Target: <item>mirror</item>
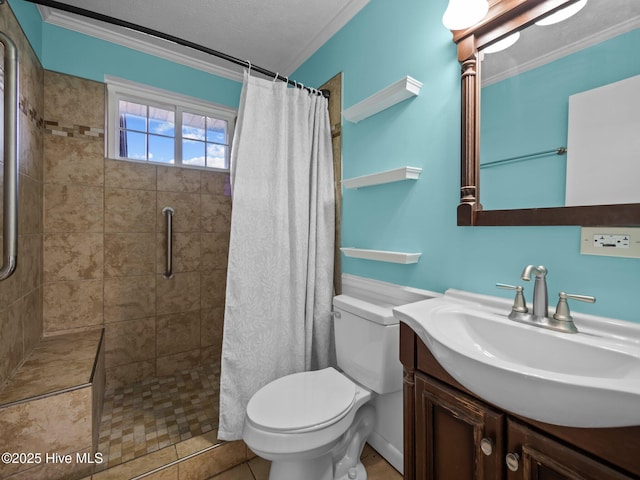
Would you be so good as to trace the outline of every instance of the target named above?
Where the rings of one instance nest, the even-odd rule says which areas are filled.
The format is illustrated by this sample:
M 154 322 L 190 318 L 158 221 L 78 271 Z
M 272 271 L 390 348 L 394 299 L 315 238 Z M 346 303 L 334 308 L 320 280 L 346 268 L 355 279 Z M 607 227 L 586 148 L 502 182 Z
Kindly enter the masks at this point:
M 586 115 L 576 113 L 584 95 L 579 94 L 635 76 L 640 86 L 640 59 L 633 48 L 640 40 L 640 3 L 635 0 L 589 0 L 584 8 L 570 19 L 554 25 L 540 26 L 534 23 L 576 2 L 572 0 L 499 0 L 493 2 L 486 19 L 468 30 L 453 32 L 462 68 L 462 119 L 461 203 L 458 208 L 458 225 L 640 225 L 640 202 L 637 188 L 617 188 L 618 192 L 633 192 L 629 199 L 618 197 L 616 190 L 597 199 L 576 197 L 574 191 L 604 190 L 585 182 L 604 177 L 612 185 L 612 172 L 623 171 L 632 162 L 621 160 L 630 154 L 637 172 L 640 148 L 636 113 L 620 128 L 608 124 L 623 118 L 614 111 L 610 122 L 602 115 Z M 591 148 L 578 138 L 584 129 L 576 119 L 599 118 L 613 133 L 626 131 L 631 141 L 613 141 L 613 147 L 632 148 L 634 153 L 622 155 L 614 149 L 604 151 L 605 161 L 600 161 L 603 154 L 593 155 L 596 163 L 585 168 Z M 517 30 L 521 38 L 512 47 L 497 53 L 487 53 L 495 44 Z M 621 173 L 618 184 L 624 184 L 633 175 Z M 585 137 L 596 145 L 602 144 L 590 134 Z M 573 121 L 569 122 L 569 97 L 572 105 Z M 605 174 L 593 175 L 601 165 Z M 565 197 L 576 206 L 565 207 Z M 613 168 L 613 161 L 620 161 L 621 168 Z M 621 96 L 622 105 L 628 104 L 628 97 Z M 640 90 L 635 87 L 626 92 L 636 93 Z

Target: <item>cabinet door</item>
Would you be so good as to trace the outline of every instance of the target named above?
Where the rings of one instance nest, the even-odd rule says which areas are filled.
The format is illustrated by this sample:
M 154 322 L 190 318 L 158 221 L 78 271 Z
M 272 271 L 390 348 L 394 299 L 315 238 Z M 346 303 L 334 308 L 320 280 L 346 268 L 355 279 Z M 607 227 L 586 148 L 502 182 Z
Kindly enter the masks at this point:
M 507 464 L 508 480 L 632 480 L 632 478 L 609 468 L 593 458 L 568 447 L 532 430 L 528 427 L 509 419 L 507 434 Z
M 503 415 L 494 411 L 483 404 L 462 393 L 452 389 L 432 378 L 416 374 L 415 379 L 415 436 L 416 480 L 494 480 L 503 478 Z

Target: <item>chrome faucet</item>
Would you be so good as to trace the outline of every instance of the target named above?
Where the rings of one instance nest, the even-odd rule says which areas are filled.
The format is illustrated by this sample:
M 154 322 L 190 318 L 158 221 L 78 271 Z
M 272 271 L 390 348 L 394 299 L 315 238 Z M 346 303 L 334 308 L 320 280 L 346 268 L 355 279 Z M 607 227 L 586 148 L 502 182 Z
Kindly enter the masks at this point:
M 547 269 L 543 266 L 527 265 L 521 274 L 521 279 L 527 281 L 531 281 L 531 274 L 535 275 L 535 279 L 533 295 L 533 310 L 532 312 L 533 320 L 540 320 L 548 317 L 548 294 L 546 280 Z
M 582 295 L 570 294 L 560 292 L 555 314 L 550 318 L 548 314 L 548 295 L 546 281 L 547 269 L 543 266 L 527 265 L 522 273 L 521 278 L 526 281 L 531 281 L 531 275 L 535 276 L 533 299 L 533 310 L 530 314 L 525 301 L 522 287 L 499 283 L 495 285 L 499 288 L 517 291 L 512 309 L 508 317 L 511 320 L 552 330 L 568 333 L 577 333 L 578 331 L 571 316 L 567 302 L 569 298 L 585 302 L 594 303 L 595 297 Z

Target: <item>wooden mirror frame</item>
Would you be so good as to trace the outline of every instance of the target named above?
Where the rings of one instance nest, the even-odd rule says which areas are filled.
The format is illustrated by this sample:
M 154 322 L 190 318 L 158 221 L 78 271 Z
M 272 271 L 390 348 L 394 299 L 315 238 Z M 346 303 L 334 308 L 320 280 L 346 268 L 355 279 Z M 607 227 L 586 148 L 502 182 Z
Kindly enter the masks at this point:
M 529 26 L 542 16 L 560 9 L 578 0 L 491 0 L 488 14 L 482 21 L 466 30 L 453 31 L 453 41 L 457 44 L 459 61 L 462 67 L 461 78 L 462 109 L 461 116 L 461 179 L 460 202 L 457 208 L 457 225 L 462 226 L 529 226 L 552 225 L 614 226 L 640 226 L 640 203 L 603 205 L 503 210 L 483 210 L 480 201 L 479 149 L 480 143 L 480 73 L 479 50 L 515 31 Z

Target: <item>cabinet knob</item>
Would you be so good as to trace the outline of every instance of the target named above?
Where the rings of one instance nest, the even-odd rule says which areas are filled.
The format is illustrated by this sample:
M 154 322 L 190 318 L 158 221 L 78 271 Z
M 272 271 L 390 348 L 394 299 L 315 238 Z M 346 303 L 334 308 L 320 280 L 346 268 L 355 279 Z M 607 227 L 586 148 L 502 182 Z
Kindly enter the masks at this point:
M 508 453 L 506 456 L 506 463 L 507 467 L 510 471 L 514 472 L 518 471 L 519 467 L 519 455 L 515 453 Z
M 494 443 L 492 439 L 487 437 L 481 439 L 480 446 L 482 453 L 486 456 L 490 456 L 493 452 L 493 447 Z

